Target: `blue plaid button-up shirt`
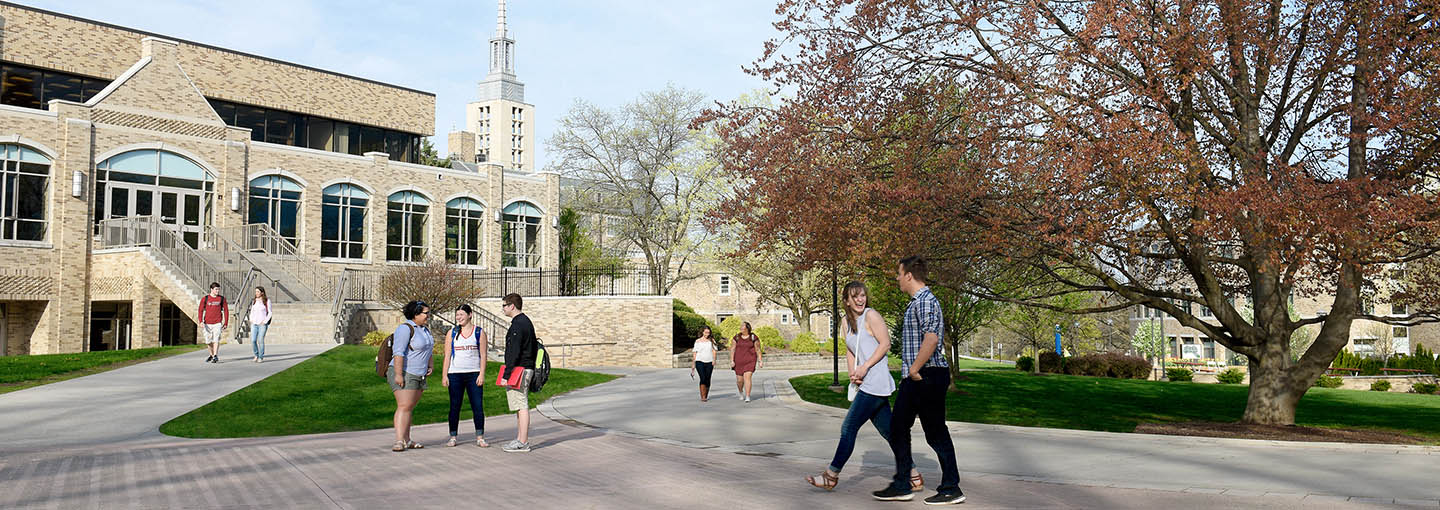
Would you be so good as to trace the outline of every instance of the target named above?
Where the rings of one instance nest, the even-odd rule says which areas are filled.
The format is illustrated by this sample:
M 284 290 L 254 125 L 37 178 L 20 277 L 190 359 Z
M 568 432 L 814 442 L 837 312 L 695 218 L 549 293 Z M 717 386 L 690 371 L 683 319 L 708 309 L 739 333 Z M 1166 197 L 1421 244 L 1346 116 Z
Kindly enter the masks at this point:
M 939 301 L 927 286 L 915 294 L 904 313 L 901 333 L 902 347 L 901 351 L 902 369 L 902 377 L 909 376 L 911 364 L 915 361 L 922 344 L 925 333 L 934 333 L 938 338 L 936 349 L 922 367 L 949 367 L 941 350 L 944 338 L 944 321 Z

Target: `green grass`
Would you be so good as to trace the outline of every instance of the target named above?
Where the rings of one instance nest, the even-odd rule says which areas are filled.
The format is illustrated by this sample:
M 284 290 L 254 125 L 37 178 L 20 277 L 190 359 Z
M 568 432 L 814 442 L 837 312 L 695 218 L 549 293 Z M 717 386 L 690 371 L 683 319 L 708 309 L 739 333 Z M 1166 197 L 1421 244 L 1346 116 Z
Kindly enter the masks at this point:
M 1132 432 L 1138 424 L 1188 421 L 1235 422 L 1243 416 L 1248 390 L 1247 386 L 1130 380 L 1058 375 L 1034 376 L 1013 371 L 967 371 L 947 398 L 947 419 L 967 422 L 1121 432 Z M 1312 388 L 1298 404 L 1296 425 L 1337 428 L 1380 429 L 1414 435 L 1433 443 L 1440 443 L 1440 397 L 1432 395 Z M 795 377 L 790 382 L 804 400 L 834 407 L 849 407 L 844 395 L 828 389 L 830 374 Z
M 345 344 L 163 424 L 160 432 L 174 436 L 197 438 L 229 438 L 321 433 L 392 427 L 395 402 L 388 384 L 373 371 L 377 347 Z M 529 394 L 531 407 L 555 395 L 611 380 L 617 376 L 555 368 L 542 392 Z M 446 422 L 448 413 L 448 392 L 437 375 L 432 375 L 420 402 L 414 411 L 415 425 Z M 484 415 L 491 416 L 509 414 L 502 389 L 492 383 L 500 364 L 489 362 L 484 390 Z M 442 374 L 441 358 L 435 359 L 434 374 Z M 468 400 L 461 416 L 468 423 Z M 462 422 L 461 430 L 470 430 L 471 425 Z
M 32 355 L 23 355 L 0 357 L 0 394 L 102 372 L 142 362 L 185 353 L 202 348 L 200 346 L 190 345 L 138 349 L 64 354 Z
M 1012 370 L 1016 367 L 1013 363 L 1009 364 L 1003 363 L 972 360 L 962 358 L 956 361 L 956 368 L 965 369 L 1004 370 Z M 888 365 L 891 370 L 900 370 L 902 363 L 898 356 L 888 356 Z

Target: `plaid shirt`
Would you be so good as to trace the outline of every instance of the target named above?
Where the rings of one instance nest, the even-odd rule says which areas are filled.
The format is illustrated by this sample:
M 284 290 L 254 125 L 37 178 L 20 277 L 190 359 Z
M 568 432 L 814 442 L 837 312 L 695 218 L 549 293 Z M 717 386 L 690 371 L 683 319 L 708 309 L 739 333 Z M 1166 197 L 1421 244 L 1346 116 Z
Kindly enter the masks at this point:
M 948 363 L 942 354 L 940 345 L 944 342 L 944 322 L 939 301 L 926 285 L 911 300 L 903 316 L 901 337 L 902 343 L 901 355 L 902 365 L 902 378 L 910 373 L 910 367 L 915 360 L 921 347 L 925 333 L 934 333 L 938 338 L 937 347 L 923 367 L 948 367 Z

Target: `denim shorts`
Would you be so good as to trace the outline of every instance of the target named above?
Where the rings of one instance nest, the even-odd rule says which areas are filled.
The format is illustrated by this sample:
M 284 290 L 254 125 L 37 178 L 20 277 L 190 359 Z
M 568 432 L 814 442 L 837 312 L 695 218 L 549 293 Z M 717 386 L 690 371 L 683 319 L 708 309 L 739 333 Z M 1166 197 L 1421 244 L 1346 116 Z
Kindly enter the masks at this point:
M 428 387 L 426 376 L 422 375 L 417 375 L 406 372 L 404 376 L 404 387 L 395 384 L 394 371 L 394 366 L 387 368 L 386 379 L 392 390 L 392 391 L 407 390 L 426 390 Z

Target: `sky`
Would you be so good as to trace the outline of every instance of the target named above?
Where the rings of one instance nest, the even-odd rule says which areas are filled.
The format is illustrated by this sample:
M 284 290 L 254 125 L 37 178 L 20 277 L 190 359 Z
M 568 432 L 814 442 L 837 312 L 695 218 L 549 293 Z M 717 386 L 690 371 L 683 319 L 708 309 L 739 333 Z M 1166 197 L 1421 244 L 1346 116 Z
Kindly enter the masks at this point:
M 111 0 L 19 0 L 34 7 L 429 92 L 436 95 L 435 147 L 444 155 L 449 131 L 464 129 L 464 104 L 476 100 L 476 85 L 488 72 L 488 46 L 496 25 L 497 1 L 315 1 L 293 0 L 199 1 L 157 0 L 118 2 Z M 508 0 L 507 25 L 516 45 L 516 77 L 526 85 L 526 101 L 536 106 L 537 167 L 544 168 L 549 159 L 544 143 L 577 98 L 609 109 L 623 105 L 645 91 L 659 90 L 669 84 L 701 92 L 713 100 L 726 101 L 767 84 L 741 70 L 760 56 L 764 41 L 773 38 L 776 0 Z

